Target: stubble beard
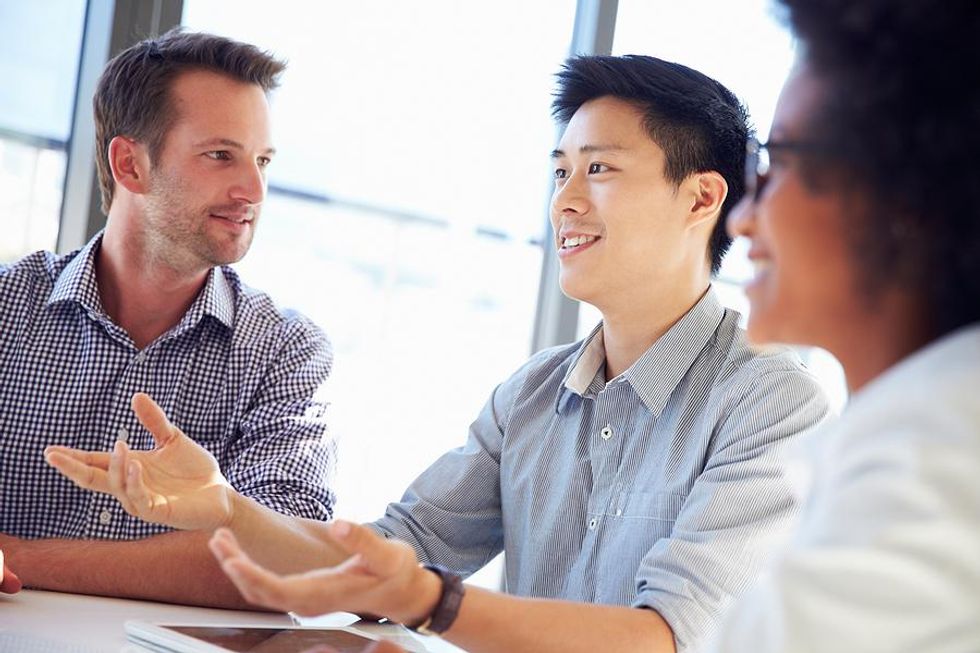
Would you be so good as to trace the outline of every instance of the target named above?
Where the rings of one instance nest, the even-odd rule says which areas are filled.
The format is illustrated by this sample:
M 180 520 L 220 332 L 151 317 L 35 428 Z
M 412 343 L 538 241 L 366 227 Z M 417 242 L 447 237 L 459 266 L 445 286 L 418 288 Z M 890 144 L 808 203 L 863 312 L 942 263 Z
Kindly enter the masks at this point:
M 229 239 L 225 242 L 220 242 L 209 233 L 212 212 L 226 207 L 202 206 L 191 206 L 183 201 L 189 194 L 188 183 L 176 176 L 158 169 L 151 183 L 145 210 L 143 235 L 149 257 L 177 271 L 192 274 L 218 266 L 232 264 L 242 259 L 250 247 L 258 217 L 257 210 L 246 236 L 242 239 Z

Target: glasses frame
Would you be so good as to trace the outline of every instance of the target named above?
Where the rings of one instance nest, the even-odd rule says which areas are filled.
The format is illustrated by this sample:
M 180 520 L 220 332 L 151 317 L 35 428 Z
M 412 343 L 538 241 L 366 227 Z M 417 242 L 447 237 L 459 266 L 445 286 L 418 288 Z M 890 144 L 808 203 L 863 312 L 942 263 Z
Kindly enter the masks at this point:
M 811 154 L 823 152 L 823 148 L 814 142 L 788 140 L 782 141 L 769 141 L 761 143 L 753 137 L 748 139 L 746 146 L 745 169 L 745 196 L 751 198 L 752 203 L 758 203 L 769 179 L 769 170 L 770 166 L 769 153 L 773 151 L 785 151 Z

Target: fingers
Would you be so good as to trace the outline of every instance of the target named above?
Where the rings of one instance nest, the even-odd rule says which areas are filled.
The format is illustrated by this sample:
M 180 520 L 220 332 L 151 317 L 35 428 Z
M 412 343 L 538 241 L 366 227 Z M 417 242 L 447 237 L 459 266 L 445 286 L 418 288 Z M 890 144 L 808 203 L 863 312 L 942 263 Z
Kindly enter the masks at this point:
M 334 570 L 325 570 L 290 576 L 280 576 L 261 567 L 252 561 L 240 547 L 231 532 L 226 529 L 218 529 L 209 544 L 225 573 L 246 600 L 254 604 L 284 611 L 292 611 L 302 615 L 315 615 L 338 609 L 335 605 L 335 597 L 325 595 L 331 594 L 328 576 Z
M 418 569 L 414 553 L 405 543 L 385 541 L 368 529 L 346 522 L 335 522 L 331 527 L 331 536 L 353 555 L 338 566 L 314 570 L 300 574 L 280 576 L 257 565 L 243 551 L 229 530 L 219 529 L 209 543 L 223 570 L 245 599 L 252 603 L 279 610 L 292 611 L 302 615 L 314 615 L 339 610 L 356 612 L 365 611 L 386 614 L 378 607 L 385 597 L 383 587 L 387 579 L 406 570 L 413 571 Z M 390 573 L 376 573 L 369 568 L 390 569 Z
M 390 641 L 382 640 L 383 641 L 374 642 L 361 649 L 360 653 L 407 653 L 406 650 Z M 319 645 L 305 650 L 301 653 L 339 653 L 335 648 L 325 645 Z
M 290 592 L 286 581 L 273 573 L 257 565 L 245 556 L 241 556 L 228 559 L 222 563 L 222 568 L 231 581 L 235 584 L 244 598 L 251 603 L 264 606 L 286 612 L 298 607 L 299 602 L 295 596 L 296 592 Z
M 149 395 L 142 393 L 136 393 L 133 397 L 131 403 L 132 409 L 140 422 L 152 436 L 157 447 L 162 447 L 180 432 L 170 422 L 165 413 L 160 407 Z
M 3 579 L 0 583 L 0 593 L 12 594 L 16 593 L 22 589 L 22 583 L 18 577 L 8 568 L 4 567 L 3 572 Z
M 240 554 L 244 554 L 232 532 L 226 528 L 219 528 L 215 532 L 209 542 L 209 547 L 219 562 Z
M 0 592 L 11 594 L 18 592 L 22 586 L 20 579 L 8 569 L 4 563 L 3 554 L 0 550 Z
M 336 542 L 350 554 L 359 554 L 361 565 L 371 573 L 384 579 L 397 573 L 407 561 L 413 567 L 417 564 L 417 560 L 406 561 L 406 547 L 397 542 L 384 538 L 368 527 L 337 519 L 329 525 L 329 533 Z
M 117 440 L 114 445 L 112 453 L 110 457 L 108 473 L 108 482 L 111 493 L 116 497 L 127 512 L 134 515 L 139 516 L 134 510 L 132 503 L 128 495 L 126 483 L 127 479 L 126 470 L 129 449 L 125 442 Z
M 131 514 L 138 516 L 147 521 L 159 523 L 164 523 L 166 515 L 155 515 L 154 511 L 157 503 L 154 497 L 145 484 L 143 476 L 143 468 L 141 462 L 134 460 L 130 460 L 125 467 L 127 497 L 132 508 Z
M 209 545 L 220 563 L 223 570 L 245 599 L 252 603 L 288 612 L 293 606 L 290 600 L 290 593 L 284 589 L 282 578 L 255 564 L 241 549 L 231 532 L 226 529 L 219 529 L 211 539 Z
M 108 453 L 105 460 L 106 467 L 104 468 L 88 464 L 80 459 L 49 446 L 45 453 L 45 461 L 81 488 L 104 493 L 111 493 L 107 472 L 108 462 Z
M 109 452 L 97 451 L 89 451 L 77 449 L 56 445 L 51 445 L 45 448 L 44 452 L 45 458 L 51 453 L 57 453 L 69 457 L 87 465 L 93 466 L 103 470 L 108 470 L 109 456 Z
M 389 641 L 381 641 L 370 645 L 365 648 L 362 653 L 406 653 L 405 649 Z

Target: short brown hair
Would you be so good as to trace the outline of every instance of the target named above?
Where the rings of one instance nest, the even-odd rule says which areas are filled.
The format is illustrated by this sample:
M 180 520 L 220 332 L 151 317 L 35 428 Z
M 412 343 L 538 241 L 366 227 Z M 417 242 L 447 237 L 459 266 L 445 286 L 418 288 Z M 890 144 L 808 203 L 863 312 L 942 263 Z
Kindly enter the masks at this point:
M 178 27 L 155 39 L 144 40 L 120 53 L 108 63 L 99 81 L 93 101 L 98 151 L 96 159 L 104 213 L 108 214 L 113 199 L 114 182 L 108 160 L 108 146 L 114 137 L 124 135 L 147 144 L 152 163 L 156 162 L 166 134 L 177 118 L 169 92 L 174 79 L 182 73 L 194 70 L 206 70 L 226 75 L 238 81 L 258 85 L 267 93 L 278 86 L 279 76 L 286 66 L 284 62 L 254 46 L 211 34 L 183 32 Z

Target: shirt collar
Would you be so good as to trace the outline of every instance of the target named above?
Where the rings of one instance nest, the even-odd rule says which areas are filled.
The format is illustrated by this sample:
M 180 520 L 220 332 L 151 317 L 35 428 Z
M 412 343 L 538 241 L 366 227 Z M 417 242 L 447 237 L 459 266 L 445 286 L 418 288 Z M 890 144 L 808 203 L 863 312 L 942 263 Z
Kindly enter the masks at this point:
M 210 272 L 206 283 L 200 294 L 186 314 L 180 326 L 190 326 L 195 324 L 206 315 L 210 315 L 228 328 L 232 328 L 235 312 L 235 286 L 237 280 L 233 272 L 223 267 L 215 267 Z
M 629 383 L 649 410 L 659 417 L 670 397 L 699 354 L 716 331 L 722 320 L 725 310 L 710 287 L 703 297 L 665 333 L 627 370 L 619 378 Z M 596 376 L 604 366 L 605 355 L 601 322 L 583 342 L 577 354 L 576 359 L 566 376 L 556 409 L 560 412 L 564 405 L 565 389 L 582 397 L 587 394 Z
M 101 232 L 75 255 L 58 276 L 47 302 L 49 306 L 64 302 L 76 302 L 95 315 L 104 315 L 95 274 L 95 255 L 103 237 Z M 177 332 L 195 325 L 206 315 L 210 315 L 228 328 L 232 328 L 235 312 L 235 295 L 238 284 L 237 275 L 229 268 L 215 267 L 209 273 L 204 287 L 175 330 Z
M 75 254 L 58 275 L 47 303 L 48 307 L 65 302 L 76 302 L 94 314 L 103 314 L 103 310 L 95 276 L 95 255 L 101 243 L 102 233 L 100 232 Z

